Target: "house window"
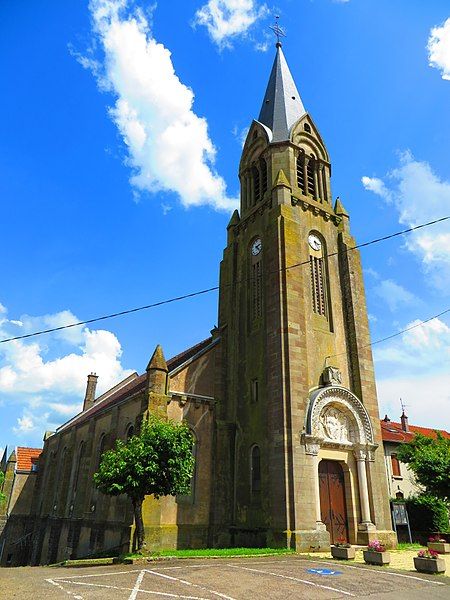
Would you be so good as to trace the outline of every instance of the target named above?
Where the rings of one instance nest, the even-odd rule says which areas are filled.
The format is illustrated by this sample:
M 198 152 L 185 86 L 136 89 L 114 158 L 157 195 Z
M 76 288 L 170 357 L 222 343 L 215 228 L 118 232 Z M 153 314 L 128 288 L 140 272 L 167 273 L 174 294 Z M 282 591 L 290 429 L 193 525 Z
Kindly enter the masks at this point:
M 391 454 L 391 459 L 392 473 L 394 477 L 401 477 L 401 473 L 400 462 L 396 454 Z
M 259 447 L 255 444 L 251 449 L 251 469 L 250 476 L 251 490 L 252 500 L 258 497 L 261 490 L 261 472 L 260 451 Z
M 306 132 L 311 133 L 311 128 L 309 124 L 307 123 L 304 124 L 304 129 Z
M 134 426 L 131 424 L 130 424 L 127 429 L 126 434 L 126 441 L 128 441 L 134 434 Z

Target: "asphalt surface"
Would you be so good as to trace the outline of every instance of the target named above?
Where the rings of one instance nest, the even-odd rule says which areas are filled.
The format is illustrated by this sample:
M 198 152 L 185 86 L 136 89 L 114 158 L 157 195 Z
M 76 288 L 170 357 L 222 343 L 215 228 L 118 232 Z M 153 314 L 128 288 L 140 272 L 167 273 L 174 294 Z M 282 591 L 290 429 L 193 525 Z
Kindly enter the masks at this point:
M 438 576 L 423 576 L 414 572 L 396 572 L 385 568 L 381 569 L 332 562 L 316 561 L 291 556 L 237 559 L 181 560 L 149 563 L 142 565 L 78 568 L 27 567 L 0 569 L 0 600 L 140 600 L 149 599 L 162 600 L 177 599 L 184 600 L 267 600 L 308 599 L 373 598 L 377 600 L 450 600 L 450 578 Z

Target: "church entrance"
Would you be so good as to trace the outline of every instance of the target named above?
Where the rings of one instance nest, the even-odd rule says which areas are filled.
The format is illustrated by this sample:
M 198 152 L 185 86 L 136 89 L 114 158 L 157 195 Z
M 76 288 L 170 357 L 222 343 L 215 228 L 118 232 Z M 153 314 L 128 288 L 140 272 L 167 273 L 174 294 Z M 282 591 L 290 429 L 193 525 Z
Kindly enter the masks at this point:
M 331 544 L 341 541 L 348 542 L 348 529 L 347 514 L 345 496 L 345 487 L 343 470 L 339 462 L 331 460 L 322 460 L 319 465 L 320 502 L 321 510 L 321 519 L 330 535 Z

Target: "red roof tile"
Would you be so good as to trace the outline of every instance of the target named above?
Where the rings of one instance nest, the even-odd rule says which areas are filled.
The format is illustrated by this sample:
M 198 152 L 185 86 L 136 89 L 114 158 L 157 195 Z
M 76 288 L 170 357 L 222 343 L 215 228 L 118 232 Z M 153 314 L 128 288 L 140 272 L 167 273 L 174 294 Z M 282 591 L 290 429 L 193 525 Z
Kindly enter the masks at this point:
M 399 443 L 412 441 L 415 433 L 420 433 L 428 437 L 436 438 L 436 430 L 432 429 L 413 425 L 409 425 L 409 432 L 403 431 L 401 423 L 386 421 L 382 418 L 381 423 L 382 439 L 386 442 L 395 442 Z M 450 439 L 450 433 L 444 430 L 437 430 L 445 437 Z
M 32 466 L 37 464 L 38 459 L 41 453 L 42 453 L 42 449 L 25 447 L 16 447 L 16 470 L 32 472 Z

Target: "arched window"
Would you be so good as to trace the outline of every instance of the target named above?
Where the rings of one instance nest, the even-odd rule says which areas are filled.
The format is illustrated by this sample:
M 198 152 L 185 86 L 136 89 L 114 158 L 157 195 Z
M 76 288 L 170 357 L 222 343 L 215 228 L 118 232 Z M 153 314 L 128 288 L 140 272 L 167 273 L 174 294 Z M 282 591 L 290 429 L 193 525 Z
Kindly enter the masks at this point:
M 312 232 L 309 236 L 310 256 L 310 273 L 312 297 L 312 303 L 313 311 L 317 314 L 328 318 L 328 298 L 326 266 L 324 256 L 324 245 L 322 239 L 316 233 Z
M 253 240 L 251 245 L 250 256 L 250 299 L 251 305 L 250 310 L 253 322 L 261 318 L 262 314 L 263 291 L 262 272 L 262 244 L 261 239 L 258 237 Z
M 316 194 L 315 176 L 316 162 L 314 156 L 310 155 L 308 159 L 306 167 L 307 179 L 307 193 L 315 198 Z
M 129 424 L 126 431 L 126 441 L 128 441 L 134 434 L 134 428 L 133 424 Z
M 263 198 L 267 190 L 268 186 L 268 169 L 266 160 L 264 158 L 260 158 L 259 162 L 261 178 L 261 199 Z
M 297 184 L 303 194 L 306 194 L 305 177 L 305 156 L 303 151 L 297 156 Z
M 258 169 L 254 164 L 251 171 L 252 172 L 253 184 L 253 204 L 257 204 L 260 201 L 261 197 L 261 193 L 260 174 Z
M 196 482 L 198 466 L 197 468 L 197 460 L 198 440 L 196 435 L 192 429 L 189 429 L 193 439 L 193 442 L 191 451 L 193 456 L 195 460 L 194 469 L 190 482 L 190 489 L 188 493 L 184 495 L 177 495 L 177 501 L 186 502 L 191 504 L 195 502 Z
M 257 499 L 261 491 L 261 468 L 260 451 L 259 446 L 255 445 L 251 447 L 250 473 L 250 477 L 251 491 L 252 499 Z
M 104 432 L 100 437 L 98 446 L 97 459 L 97 469 L 99 468 L 102 458 L 103 453 L 105 452 L 106 444 L 106 435 Z
M 76 468 L 76 473 L 74 481 L 74 493 L 76 492 L 79 485 L 81 473 L 82 466 L 84 459 L 85 449 L 85 445 L 82 441 L 79 448 L 78 457 Z
M 307 123 L 304 124 L 304 129 L 306 132 L 311 133 L 311 128 L 309 124 Z

